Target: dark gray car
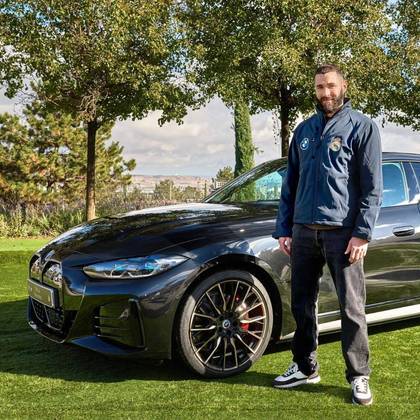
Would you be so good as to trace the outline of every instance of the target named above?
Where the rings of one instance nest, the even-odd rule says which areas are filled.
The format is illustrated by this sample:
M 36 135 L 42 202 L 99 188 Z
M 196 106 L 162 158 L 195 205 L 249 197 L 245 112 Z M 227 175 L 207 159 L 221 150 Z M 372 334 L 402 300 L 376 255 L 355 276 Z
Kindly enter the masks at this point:
M 279 159 L 262 164 L 219 189 L 200 203 L 159 207 L 98 219 L 74 228 L 49 243 L 32 257 L 30 267 L 28 316 L 30 325 L 41 334 L 57 342 L 70 343 L 109 355 L 146 358 L 172 358 L 175 352 L 195 371 L 208 377 L 224 377 L 244 371 L 263 354 L 269 341 L 285 340 L 293 335 L 294 323 L 290 308 L 290 259 L 280 252 L 277 241 L 270 236 L 274 230 L 281 185 L 287 166 L 287 159 Z M 368 324 L 374 324 L 418 316 L 420 312 L 420 154 L 383 153 L 384 198 L 383 203 L 364 264 L 367 283 L 367 302 L 366 309 Z M 330 274 L 326 268 L 321 280 L 319 302 L 319 329 L 321 333 L 340 330 L 338 303 Z

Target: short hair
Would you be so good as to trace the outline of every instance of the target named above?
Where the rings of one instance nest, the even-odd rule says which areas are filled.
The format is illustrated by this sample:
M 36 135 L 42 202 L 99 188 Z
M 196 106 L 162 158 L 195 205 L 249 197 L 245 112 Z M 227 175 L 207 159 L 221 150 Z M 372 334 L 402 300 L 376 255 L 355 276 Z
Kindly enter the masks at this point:
M 325 74 L 329 72 L 335 72 L 340 75 L 344 80 L 345 78 L 345 77 L 342 71 L 337 65 L 333 64 L 323 64 L 316 69 L 315 75 L 320 74 Z

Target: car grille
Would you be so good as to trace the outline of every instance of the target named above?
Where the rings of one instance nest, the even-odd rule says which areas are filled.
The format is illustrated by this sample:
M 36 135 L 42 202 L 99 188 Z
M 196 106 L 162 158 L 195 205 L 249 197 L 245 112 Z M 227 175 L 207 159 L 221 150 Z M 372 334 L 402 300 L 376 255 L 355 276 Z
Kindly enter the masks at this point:
M 64 311 L 63 308 L 51 308 L 43 304 L 32 298 L 29 298 L 30 310 L 30 319 L 41 329 L 58 338 L 62 339 L 67 335 L 76 315 L 77 311 Z
M 34 299 L 31 299 L 33 309 L 35 314 L 39 321 L 43 323 L 48 325 L 52 329 L 61 331 L 63 328 L 65 319 L 64 315 L 64 311 L 60 308 L 57 309 L 48 307 L 46 305 L 42 304 Z
M 37 327 L 49 335 L 55 336 L 60 339 L 64 338 L 68 333 L 71 325 L 76 315 L 77 311 L 66 311 L 62 306 L 53 308 L 42 303 L 32 297 L 29 297 L 29 315 L 30 321 L 34 323 Z M 52 261 L 43 262 L 39 256 L 35 255 L 32 259 L 30 265 L 30 278 L 32 282 L 36 282 L 55 290 L 57 303 L 59 301 L 58 296 L 60 294 L 62 286 L 62 273 L 60 265 L 56 262 Z
M 137 301 L 133 299 L 109 303 L 101 306 L 97 308 L 94 318 L 94 331 L 96 336 L 126 346 L 140 348 L 144 347 L 144 337 L 139 308 Z

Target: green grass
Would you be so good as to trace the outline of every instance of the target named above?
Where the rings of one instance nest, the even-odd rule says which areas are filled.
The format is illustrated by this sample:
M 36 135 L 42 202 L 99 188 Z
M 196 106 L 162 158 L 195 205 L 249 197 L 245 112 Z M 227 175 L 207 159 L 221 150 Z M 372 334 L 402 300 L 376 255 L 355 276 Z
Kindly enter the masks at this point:
M 339 342 L 324 339 L 319 348 L 322 381 L 318 384 L 305 386 L 292 390 L 276 390 L 270 387 L 272 379 L 286 368 L 291 357 L 286 345 L 279 347 L 278 352 L 267 354 L 249 371 L 238 376 L 223 380 L 202 380 L 175 363 L 167 362 L 160 365 L 142 361 L 112 360 L 78 348 L 51 343 L 36 334 L 26 325 L 26 263 L 31 254 L 42 242 L 19 241 L 6 251 L 6 246 L 0 240 L 0 265 L 1 269 L 0 296 L 0 418 L 64 418 L 68 419 L 89 418 L 215 418 L 246 419 L 250 418 L 349 419 L 362 418 L 402 419 L 419 418 L 420 410 L 418 379 L 420 375 L 420 366 L 417 355 L 420 341 L 419 320 L 397 324 L 386 328 L 371 330 L 370 339 L 373 372 L 371 382 L 375 404 L 369 408 L 350 405 L 349 387 L 344 378 L 344 367 Z
M 33 239 L 21 238 L 16 239 L 8 238 L 0 238 L 0 252 L 7 251 L 34 251 L 36 250 L 48 242 L 52 238 L 37 238 Z

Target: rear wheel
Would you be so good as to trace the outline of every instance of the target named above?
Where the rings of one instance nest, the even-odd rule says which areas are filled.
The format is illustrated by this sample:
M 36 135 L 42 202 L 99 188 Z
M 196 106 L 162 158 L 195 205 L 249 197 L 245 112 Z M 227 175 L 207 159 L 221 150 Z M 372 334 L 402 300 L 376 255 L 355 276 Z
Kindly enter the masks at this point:
M 226 270 L 214 274 L 203 280 L 191 293 L 184 302 L 177 330 L 178 349 L 181 357 L 188 366 L 196 372 L 207 377 L 224 377 L 234 375 L 247 370 L 264 353 L 270 338 L 273 322 L 273 313 L 270 299 L 262 283 L 254 276 L 248 272 L 237 270 Z

